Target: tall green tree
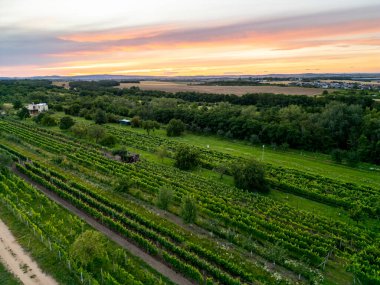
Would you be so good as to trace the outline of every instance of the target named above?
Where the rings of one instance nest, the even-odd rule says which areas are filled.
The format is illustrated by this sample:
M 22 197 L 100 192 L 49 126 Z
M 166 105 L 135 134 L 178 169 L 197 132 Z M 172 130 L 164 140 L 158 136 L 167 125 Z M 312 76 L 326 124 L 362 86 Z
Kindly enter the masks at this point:
M 106 241 L 104 237 L 99 232 L 91 230 L 87 230 L 76 238 L 75 242 L 71 246 L 69 251 L 71 256 L 78 262 L 83 266 L 87 267 L 87 266 L 96 268 L 98 265 L 102 264 L 105 258 L 107 253 L 106 248 Z
M 250 191 L 263 192 L 268 192 L 269 190 L 268 184 L 265 178 L 265 170 L 263 165 L 259 162 L 253 159 L 251 159 L 246 161 L 242 161 L 234 165 L 233 170 L 232 169 L 235 185 L 236 187 L 242 189 Z
M 183 133 L 185 129 L 185 125 L 181 120 L 177 119 L 171 119 L 168 124 L 167 127 L 167 136 L 173 137 L 175 136 L 179 136 Z
M 103 110 L 99 109 L 95 114 L 94 120 L 96 124 L 100 124 L 99 125 L 107 123 L 107 118 L 106 114 Z
M 60 121 L 59 125 L 60 129 L 66 130 L 67 129 L 71 128 L 75 123 L 75 121 L 69 116 L 65 116 L 61 118 Z
M 174 166 L 180 169 L 185 170 L 190 170 L 196 168 L 200 163 L 200 155 L 199 151 L 191 147 L 191 146 L 184 145 L 180 147 L 179 147 L 176 153 L 174 158 L 175 162 Z

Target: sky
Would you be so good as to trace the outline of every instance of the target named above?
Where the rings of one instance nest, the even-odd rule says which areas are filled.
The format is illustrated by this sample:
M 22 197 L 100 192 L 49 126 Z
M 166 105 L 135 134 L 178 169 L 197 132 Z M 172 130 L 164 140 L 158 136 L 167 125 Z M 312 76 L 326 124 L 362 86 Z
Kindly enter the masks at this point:
M 380 0 L 268 0 L 264 1 L 250 0 L 155 0 L 102 0 L 0 0 L 0 76 L 90 75 L 95 74 L 176 76 L 197 75 L 228 75 L 290 73 L 325 73 L 380 72 Z

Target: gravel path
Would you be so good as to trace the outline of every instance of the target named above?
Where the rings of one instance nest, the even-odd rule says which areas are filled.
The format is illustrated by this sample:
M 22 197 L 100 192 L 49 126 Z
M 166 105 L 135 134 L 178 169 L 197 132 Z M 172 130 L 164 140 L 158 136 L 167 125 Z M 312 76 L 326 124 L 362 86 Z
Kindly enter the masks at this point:
M 58 285 L 58 283 L 51 277 L 42 272 L 37 263 L 31 259 L 31 258 L 23 249 L 9 230 L 7 226 L 0 220 L 0 262 L 4 264 L 7 269 L 14 275 L 25 285 Z

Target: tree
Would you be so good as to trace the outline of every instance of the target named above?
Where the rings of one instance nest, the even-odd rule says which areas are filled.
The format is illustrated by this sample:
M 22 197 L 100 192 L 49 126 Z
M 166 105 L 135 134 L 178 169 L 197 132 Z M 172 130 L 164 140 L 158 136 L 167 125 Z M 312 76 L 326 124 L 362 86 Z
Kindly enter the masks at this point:
M 192 147 L 186 145 L 182 145 L 184 146 L 179 147 L 176 153 L 174 158 L 175 162 L 174 166 L 180 169 L 185 170 L 190 170 L 195 168 L 196 167 L 200 164 L 200 154 L 197 150 L 192 148 Z
M 103 110 L 99 109 L 96 113 L 94 119 L 95 123 L 100 125 L 103 124 L 107 123 L 107 118 L 106 114 Z
M 71 246 L 69 251 L 71 256 L 79 263 L 84 266 L 91 266 L 96 267 L 97 264 L 101 264 L 103 260 L 107 253 L 106 248 L 106 240 L 99 232 L 91 230 L 87 230 L 76 238 L 75 242 Z
M 84 138 L 87 134 L 87 127 L 83 124 L 75 124 L 71 129 L 72 133 L 77 137 L 80 138 Z
M 174 136 L 179 136 L 183 133 L 185 129 L 185 125 L 181 120 L 177 119 L 171 119 L 168 124 L 167 127 L 167 136 L 173 137 Z
M 339 164 L 341 164 L 345 156 L 345 151 L 344 151 L 340 149 L 335 149 L 331 151 L 331 157 L 333 161 Z
M 165 210 L 167 210 L 171 202 L 173 197 L 173 193 L 172 189 L 169 188 L 164 186 L 159 189 L 158 197 L 157 202 L 157 206 L 162 209 Z
M 219 163 L 214 169 L 214 171 L 215 171 L 220 174 L 220 175 L 219 179 L 222 180 L 225 173 L 226 174 L 230 169 L 229 165 L 226 165 L 228 164 L 221 162 L 223 163 Z
M 135 128 L 137 128 L 141 126 L 141 120 L 139 116 L 134 116 L 131 121 L 131 126 Z
M 41 120 L 41 124 L 45 126 L 56 126 L 57 124 L 57 123 L 54 117 L 50 116 L 52 115 L 45 114 Z
M 60 121 L 59 125 L 60 129 L 65 130 L 66 130 L 72 127 L 75 123 L 75 121 L 69 116 L 65 116 L 60 119 Z
M 29 112 L 27 108 L 23 107 L 17 114 L 20 119 L 25 119 L 30 117 L 30 116 Z
M 23 107 L 23 105 L 21 101 L 19 100 L 15 100 L 13 103 L 13 107 L 16 111 L 17 110 Z
M 117 143 L 117 139 L 114 135 L 110 135 L 108 134 L 106 135 L 98 142 L 102 145 L 107 147 L 111 147 L 115 145 Z
M 150 131 L 154 131 L 155 129 L 159 129 L 160 126 L 158 122 L 156 121 L 150 120 L 146 120 L 148 121 L 143 121 L 142 124 L 142 128 L 146 130 L 149 136 L 150 132 Z
M 193 197 L 189 196 L 184 196 L 182 200 L 181 215 L 185 223 L 193 223 L 196 221 L 197 215 L 197 210 L 196 203 Z
M 265 178 L 265 173 L 264 166 L 260 163 L 253 159 L 251 159 L 246 161 L 242 161 L 234 165 L 232 170 L 235 183 L 235 186 L 238 188 L 250 191 L 268 192 L 269 188 L 267 182 Z
M 105 135 L 105 131 L 103 127 L 96 125 L 94 125 L 90 127 L 87 132 L 90 137 L 96 140 L 95 141 L 97 144 Z

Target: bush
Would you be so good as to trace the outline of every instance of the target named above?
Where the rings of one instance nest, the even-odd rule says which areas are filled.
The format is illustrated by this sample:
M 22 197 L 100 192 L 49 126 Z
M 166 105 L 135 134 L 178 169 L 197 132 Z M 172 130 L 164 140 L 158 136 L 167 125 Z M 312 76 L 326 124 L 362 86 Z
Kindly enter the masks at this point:
M 114 146 L 117 142 L 117 138 L 113 135 L 106 135 L 98 142 L 103 146 L 110 147 Z
M 196 221 L 197 215 L 197 210 L 195 201 L 193 197 L 188 196 L 184 196 L 182 200 L 181 215 L 185 223 L 193 223 Z
M 141 126 L 141 120 L 139 116 L 134 116 L 131 121 L 131 127 L 137 128 Z
M 71 117 L 67 116 L 60 118 L 60 122 L 59 125 L 60 129 L 65 130 L 66 130 L 72 127 L 75 123 L 75 122 Z
M 167 136 L 173 137 L 174 136 L 180 136 L 185 130 L 185 124 L 180 120 L 175 119 L 171 119 L 168 124 L 167 127 Z
M 242 189 L 250 191 L 266 192 L 270 191 L 265 177 L 265 173 L 264 166 L 256 160 L 252 159 L 247 161 L 235 164 L 232 170 L 233 175 L 236 187 Z
M 181 146 L 177 151 L 174 158 L 175 162 L 174 166 L 180 169 L 185 170 L 190 170 L 196 168 L 200 163 L 200 156 L 199 152 L 195 149 L 194 149 L 189 146 Z
M 27 108 L 23 107 L 24 108 L 21 108 L 19 112 L 18 111 L 17 116 L 21 119 L 29 118 L 30 116 L 29 112 Z
M 50 116 L 52 115 L 45 114 L 41 120 L 42 121 L 40 123 L 44 126 L 56 126 L 57 124 L 57 123 L 54 117 Z
M 92 138 L 94 139 L 97 144 L 101 139 L 103 139 L 105 135 L 105 131 L 103 127 L 97 125 L 93 125 L 87 130 L 87 134 Z
M 72 133 L 77 137 L 79 138 L 83 138 L 86 137 L 87 133 L 87 127 L 83 124 L 75 124 L 71 129 Z
M 165 210 L 167 210 L 172 200 L 173 196 L 173 191 L 169 188 L 165 187 L 161 187 L 159 190 L 157 202 L 157 206 L 162 209 Z
M 100 125 L 103 124 L 107 123 L 107 118 L 106 113 L 102 110 L 99 109 L 96 113 L 94 119 L 95 123 Z

